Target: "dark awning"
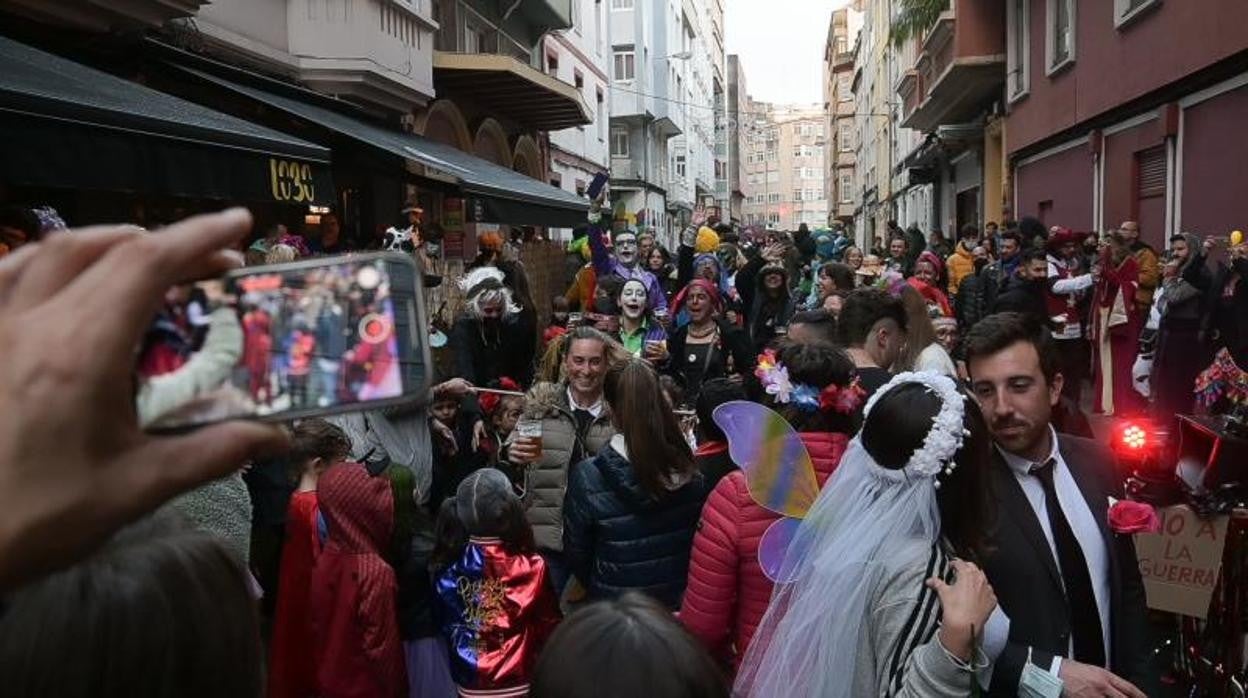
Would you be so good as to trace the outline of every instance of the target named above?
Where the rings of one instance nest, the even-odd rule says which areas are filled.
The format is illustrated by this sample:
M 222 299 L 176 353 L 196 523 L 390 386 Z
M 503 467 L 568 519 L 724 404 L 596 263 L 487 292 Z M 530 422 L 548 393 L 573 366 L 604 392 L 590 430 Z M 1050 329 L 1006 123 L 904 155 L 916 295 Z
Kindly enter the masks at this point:
M 440 95 L 444 92 L 466 94 L 495 112 L 502 114 L 529 128 L 552 131 L 590 124 L 592 120 L 576 88 L 510 56 L 494 54 L 469 54 L 435 51 L 433 65 L 435 83 Z
M 232 81 L 197 69 L 175 64 L 180 69 L 215 84 L 388 153 L 417 162 L 451 176 L 466 193 L 476 197 L 468 203 L 469 220 L 517 225 L 537 225 L 557 227 L 574 227 L 584 223 L 588 201 L 571 193 L 438 142 L 373 123 L 327 108 Z
M 307 205 L 332 203 L 335 197 L 329 167 L 328 149 L 172 96 L 0 36 L 0 166 L 0 176 L 5 182 L 37 186 L 136 192 L 244 202 L 274 202 Z

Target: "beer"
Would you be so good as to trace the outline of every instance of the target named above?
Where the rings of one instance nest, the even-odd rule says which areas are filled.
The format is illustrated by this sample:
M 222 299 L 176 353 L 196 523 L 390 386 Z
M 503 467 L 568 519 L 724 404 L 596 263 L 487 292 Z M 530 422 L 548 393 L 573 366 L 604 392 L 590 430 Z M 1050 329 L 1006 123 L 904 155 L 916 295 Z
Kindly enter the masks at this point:
M 539 419 L 524 417 L 517 422 L 516 426 L 517 442 L 522 443 L 533 450 L 535 454 L 535 458 L 540 458 L 542 454 L 542 421 Z

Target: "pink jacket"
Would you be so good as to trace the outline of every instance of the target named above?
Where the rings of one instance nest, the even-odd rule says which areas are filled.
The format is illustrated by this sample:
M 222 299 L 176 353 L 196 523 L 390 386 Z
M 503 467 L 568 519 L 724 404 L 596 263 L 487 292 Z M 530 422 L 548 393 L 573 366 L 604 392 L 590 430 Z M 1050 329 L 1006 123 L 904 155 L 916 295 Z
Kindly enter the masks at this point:
M 679 618 L 687 629 L 700 638 L 718 658 L 731 658 L 734 668 L 738 667 L 748 645 L 769 604 L 773 584 L 761 571 L 757 558 L 760 539 L 769 526 L 781 517 L 755 503 L 748 491 L 744 474 L 738 469 L 720 480 L 705 504 L 694 540 L 687 585 Z M 836 433 L 802 433 L 801 437 L 812 457 L 821 487 L 836 468 L 850 437 Z

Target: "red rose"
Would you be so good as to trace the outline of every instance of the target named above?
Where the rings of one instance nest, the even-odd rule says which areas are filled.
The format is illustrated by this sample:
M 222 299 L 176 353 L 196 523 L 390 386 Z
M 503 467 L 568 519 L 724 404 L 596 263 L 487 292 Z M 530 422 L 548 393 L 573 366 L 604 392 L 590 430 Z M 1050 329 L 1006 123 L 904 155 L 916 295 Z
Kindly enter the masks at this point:
M 1125 534 L 1146 533 L 1157 533 L 1161 531 L 1161 522 L 1156 512 L 1152 506 L 1144 503 L 1127 500 L 1122 500 L 1113 504 L 1108 511 L 1109 526 L 1113 532 Z

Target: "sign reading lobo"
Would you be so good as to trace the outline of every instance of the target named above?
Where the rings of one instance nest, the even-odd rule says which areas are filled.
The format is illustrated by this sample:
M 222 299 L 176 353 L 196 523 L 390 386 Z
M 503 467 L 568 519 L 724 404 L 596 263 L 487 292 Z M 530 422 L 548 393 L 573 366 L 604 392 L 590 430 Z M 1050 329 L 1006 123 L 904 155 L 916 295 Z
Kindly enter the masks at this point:
M 1201 519 L 1186 504 L 1157 509 L 1163 523 L 1160 534 L 1135 534 L 1135 545 L 1149 607 L 1202 619 L 1206 617 L 1212 594 L 1218 580 L 1228 526 L 1228 516 L 1221 515 L 1211 519 Z

